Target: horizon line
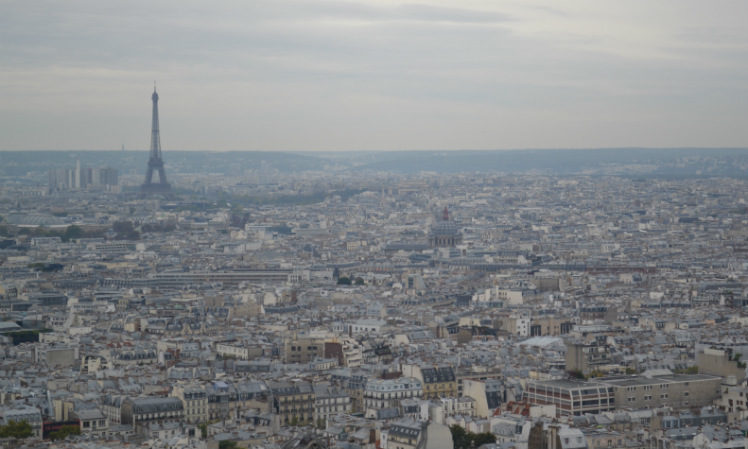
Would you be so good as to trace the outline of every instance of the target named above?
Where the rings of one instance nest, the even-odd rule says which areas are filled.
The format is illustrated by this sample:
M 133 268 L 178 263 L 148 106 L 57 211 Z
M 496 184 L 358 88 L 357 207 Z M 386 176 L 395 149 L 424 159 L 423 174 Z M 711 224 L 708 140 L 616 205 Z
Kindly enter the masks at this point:
M 442 149 L 438 148 L 430 149 L 349 149 L 345 150 L 317 149 L 243 149 L 223 150 L 201 149 L 174 149 L 166 150 L 165 153 L 177 152 L 238 153 L 242 152 L 253 153 L 371 153 L 424 152 L 491 152 L 534 151 L 593 151 L 616 150 L 732 150 L 748 151 L 748 146 L 621 146 L 604 146 L 602 147 L 535 147 L 479 149 L 468 148 L 462 149 Z M 148 152 L 149 149 L 49 149 L 36 148 L 38 149 L 0 149 L 0 153 L 23 152 L 96 152 L 125 153 Z

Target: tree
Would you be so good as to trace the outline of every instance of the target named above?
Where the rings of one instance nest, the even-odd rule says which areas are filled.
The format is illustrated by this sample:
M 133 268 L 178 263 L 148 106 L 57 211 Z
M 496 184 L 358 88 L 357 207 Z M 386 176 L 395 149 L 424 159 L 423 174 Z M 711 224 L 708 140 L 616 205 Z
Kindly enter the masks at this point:
M 742 361 L 741 362 L 742 354 L 740 353 L 735 353 L 732 359 L 733 360 L 735 361 L 739 369 L 740 368 L 744 368 L 746 367 L 746 363 Z
M 0 438 L 8 438 L 10 437 L 18 439 L 23 439 L 29 437 L 33 435 L 33 431 L 32 427 L 28 422 L 24 420 L 25 421 L 11 421 L 7 424 L 0 427 Z
M 352 283 L 350 278 L 345 276 L 342 276 L 338 278 L 337 283 L 339 285 L 351 285 L 351 283 Z
M 81 432 L 79 427 L 75 425 L 63 425 L 59 430 L 55 431 L 49 433 L 49 438 L 52 440 L 62 440 L 66 438 L 70 435 L 80 435 Z
M 232 210 L 230 217 L 229 226 L 238 228 L 243 229 L 246 224 L 250 219 L 249 213 L 245 212 L 240 208 L 236 208 L 238 209 Z
M 141 231 L 149 233 L 164 232 L 173 232 L 176 228 L 176 222 L 172 221 L 161 221 L 163 222 L 151 223 L 146 223 L 141 226 Z
M 454 449 L 475 449 L 484 444 L 496 443 L 496 438 L 493 434 L 488 432 L 484 433 L 475 433 L 466 431 L 465 429 L 458 425 L 453 425 L 449 427 L 452 434 Z
M 118 235 L 116 236 L 118 239 L 131 240 L 136 240 L 140 238 L 140 234 L 134 227 L 133 223 L 130 221 L 118 221 L 113 223 L 112 230 Z
M 566 372 L 568 374 L 570 378 L 575 379 L 585 379 L 585 377 L 581 370 L 570 370 Z
M 221 449 L 238 449 L 239 447 L 236 441 L 228 440 L 224 440 L 219 442 L 218 448 Z
M 28 342 L 39 342 L 39 330 L 24 330 L 8 333 L 5 335 L 12 337 L 13 345 L 17 345 L 21 343 Z
M 458 425 L 453 425 L 449 427 L 452 434 L 454 449 L 466 449 L 470 448 L 470 439 L 465 429 Z
M 485 432 L 483 433 L 473 434 L 472 442 L 472 446 L 476 448 L 484 444 L 490 444 L 496 442 L 496 436 L 489 432 Z
M 694 365 L 686 368 L 681 368 L 675 369 L 672 371 L 676 374 L 698 374 L 699 369 L 698 366 Z
M 58 263 L 49 263 L 45 264 L 45 263 L 38 262 L 36 263 L 32 263 L 27 266 L 35 271 L 50 272 L 60 271 L 65 267 Z
M 354 283 L 356 284 L 354 285 L 361 286 L 365 284 L 365 283 L 364 279 L 360 277 L 356 277 Z
M 202 439 L 206 439 L 207 437 L 207 428 L 208 424 L 206 423 L 202 423 L 198 426 L 199 428 L 201 433 L 201 437 Z

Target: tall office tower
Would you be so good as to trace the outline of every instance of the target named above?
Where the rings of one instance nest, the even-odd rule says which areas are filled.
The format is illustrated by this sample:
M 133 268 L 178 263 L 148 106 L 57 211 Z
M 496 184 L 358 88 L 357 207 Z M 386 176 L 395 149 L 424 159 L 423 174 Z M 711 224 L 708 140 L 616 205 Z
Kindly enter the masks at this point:
M 109 167 L 103 167 L 99 169 L 99 184 L 107 186 L 118 186 L 118 172 L 116 169 Z
M 153 108 L 152 111 L 152 128 L 150 152 L 147 169 L 145 183 L 141 186 L 141 190 L 146 193 L 161 193 L 170 191 L 170 186 L 166 179 L 161 149 L 159 128 L 158 111 L 158 101 L 159 97 L 154 86 L 154 91 L 152 95 Z M 158 170 L 159 179 L 158 183 L 151 182 L 154 170 Z
M 81 169 L 80 160 L 77 160 L 75 169 L 74 174 L 74 189 L 80 189 L 83 187 L 81 181 Z

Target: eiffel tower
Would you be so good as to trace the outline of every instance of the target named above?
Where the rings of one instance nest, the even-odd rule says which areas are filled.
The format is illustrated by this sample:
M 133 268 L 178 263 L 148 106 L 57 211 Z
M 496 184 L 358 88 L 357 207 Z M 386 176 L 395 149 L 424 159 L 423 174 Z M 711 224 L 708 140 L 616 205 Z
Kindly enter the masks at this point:
M 145 181 L 140 190 L 145 193 L 162 193 L 170 191 L 170 185 L 167 181 L 162 156 L 160 141 L 158 110 L 158 101 L 159 97 L 154 86 L 154 91 L 152 95 L 153 108 L 152 111 L 152 127 L 150 151 Z M 158 171 L 159 182 L 155 184 L 152 180 L 154 170 Z

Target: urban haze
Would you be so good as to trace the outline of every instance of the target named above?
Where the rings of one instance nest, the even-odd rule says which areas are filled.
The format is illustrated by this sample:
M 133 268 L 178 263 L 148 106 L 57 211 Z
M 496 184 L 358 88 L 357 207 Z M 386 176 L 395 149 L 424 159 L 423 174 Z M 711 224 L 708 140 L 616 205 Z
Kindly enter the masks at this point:
M 748 447 L 748 203 L 746 4 L 737 2 L 476 1 L 387 1 L 79 2 L 8 2 L 0 8 L 0 353 L 0 447 L 35 449 L 739 449 Z

